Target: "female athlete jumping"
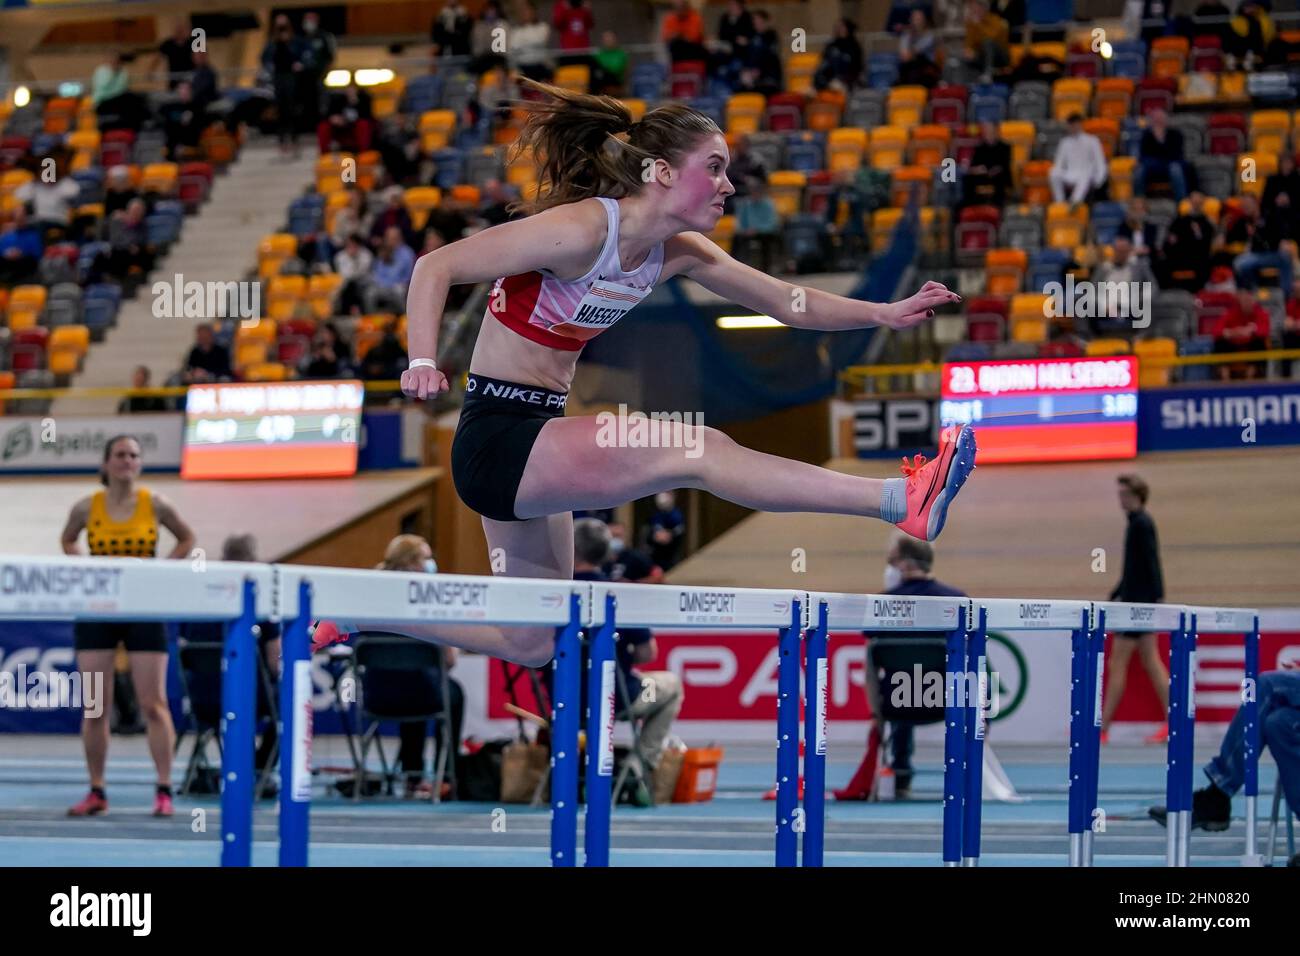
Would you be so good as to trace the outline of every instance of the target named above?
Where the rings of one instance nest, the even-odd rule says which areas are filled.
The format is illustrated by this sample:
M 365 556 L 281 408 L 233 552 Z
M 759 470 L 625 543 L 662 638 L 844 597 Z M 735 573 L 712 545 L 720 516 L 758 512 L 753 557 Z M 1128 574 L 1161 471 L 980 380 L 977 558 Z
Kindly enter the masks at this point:
M 547 98 L 534 104 L 515 148 L 533 151 L 541 170 L 538 198 L 519 206 L 531 216 L 490 228 L 425 255 L 417 263 L 408 293 L 409 367 L 400 380 L 405 395 L 424 400 L 448 389 L 447 377 L 434 365 L 441 316 L 451 285 L 497 280 L 471 360 L 465 400 L 452 448 L 452 473 L 458 493 L 482 518 L 490 552 L 503 553 L 508 576 L 570 578 L 573 564 L 572 510 L 611 507 L 668 489 L 700 488 L 748 508 L 773 512 L 816 512 L 878 517 L 921 539 L 932 540 L 941 532 L 949 505 L 974 466 L 975 444 L 971 428 L 957 426 L 944 430 L 937 460 L 904 465 L 905 478 L 883 480 L 853 476 L 747 449 L 719 431 L 706 427 L 665 447 L 611 447 L 594 416 L 564 417 L 565 400 L 583 344 L 617 322 L 661 281 L 686 275 L 725 299 L 773 317 L 790 327 L 831 331 L 876 326 L 905 330 L 961 298 L 935 281 L 900 303 L 874 304 L 796 286 L 737 262 L 702 234 L 713 231 L 734 188 L 726 176 L 730 152 L 720 128 L 706 115 L 677 103 L 653 109 L 637 122 L 618 99 L 580 94 L 526 81 Z M 551 627 L 398 627 L 404 633 L 537 666 L 552 656 Z M 316 646 L 334 642 L 353 628 L 342 621 L 317 627 Z M 703 454 L 686 455 L 697 440 Z

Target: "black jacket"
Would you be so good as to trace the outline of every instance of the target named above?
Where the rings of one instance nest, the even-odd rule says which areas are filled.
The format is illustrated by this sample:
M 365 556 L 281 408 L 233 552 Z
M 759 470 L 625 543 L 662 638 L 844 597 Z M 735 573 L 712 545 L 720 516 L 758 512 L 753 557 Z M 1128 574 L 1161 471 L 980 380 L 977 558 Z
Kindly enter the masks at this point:
M 1120 582 L 1110 595 L 1110 600 L 1137 603 L 1158 603 L 1164 600 L 1164 587 L 1155 524 L 1145 509 L 1129 513 L 1125 538 L 1123 571 Z

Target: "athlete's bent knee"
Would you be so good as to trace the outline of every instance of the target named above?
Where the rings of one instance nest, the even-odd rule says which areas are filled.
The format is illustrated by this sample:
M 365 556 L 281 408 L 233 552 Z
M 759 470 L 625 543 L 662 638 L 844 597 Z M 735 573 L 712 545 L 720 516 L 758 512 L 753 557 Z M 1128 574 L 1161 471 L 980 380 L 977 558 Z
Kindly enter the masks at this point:
M 539 634 L 534 633 L 515 636 L 510 642 L 510 658 L 514 663 L 533 668 L 539 668 L 548 664 L 554 656 L 555 644 L 553 632 L 547 632 Z

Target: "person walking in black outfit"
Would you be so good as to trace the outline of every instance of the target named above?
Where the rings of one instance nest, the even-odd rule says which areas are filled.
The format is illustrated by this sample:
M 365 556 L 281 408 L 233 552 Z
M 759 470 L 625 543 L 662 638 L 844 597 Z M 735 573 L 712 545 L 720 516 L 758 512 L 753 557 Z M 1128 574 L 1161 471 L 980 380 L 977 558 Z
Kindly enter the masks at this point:
M 1150 494 L 1148 484 L 1137 474 L 1125 474 L 1118 477 L 1120 505 L 1128 517 L 1121 580 L 1109 596 L 1109 600 L 1136 603 L 1161 603 L 1165 595 L 1155 524 L 1145 507 Z M 1130 659 L 1135 647 L 1164 709 L 1168 711 L 1169 675 L 1161 656 L 1154 633 L 1115 633 L 1108 665 L 1102 719 L 1102 742 L 1107 742 L 1109 728 L 1125 688 Z M 1167 728 L 1163 728 L 1147 739 L 1147 743 L 1159 743 L 1167 739 Z
M 298 142 L 299 104 L 297 94 L 299 77 L 304 68 L 304 51 L 300 41 L 295 35 L 287 15 L 279 14 L 275 18 L 272 36 L 264 48 L 262 55 L 263 68 L 271 74 L 277 114 L 277 133 L 282 154 L 298 153 Z

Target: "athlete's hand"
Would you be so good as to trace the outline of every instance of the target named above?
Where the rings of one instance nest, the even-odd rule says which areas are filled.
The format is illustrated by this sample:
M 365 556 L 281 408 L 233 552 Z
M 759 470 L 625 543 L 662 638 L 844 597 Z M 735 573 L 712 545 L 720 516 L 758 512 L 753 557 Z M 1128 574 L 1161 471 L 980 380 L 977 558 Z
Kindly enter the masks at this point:
M 929 281 L 912 297 L 887 305 L 883 324 L 892 329 L 899 330 L 914 326 L 934 316 L 936 309 L 941 306 L 961 302 L 961 297 L 938 282 Z
M 402 391 L 405 396 L 422 400 L 433 398 L 449 389 L 449 385 L 446 377 L 439 369 L 424 366 L 406 370 L 402 373 L 400 381 Z

